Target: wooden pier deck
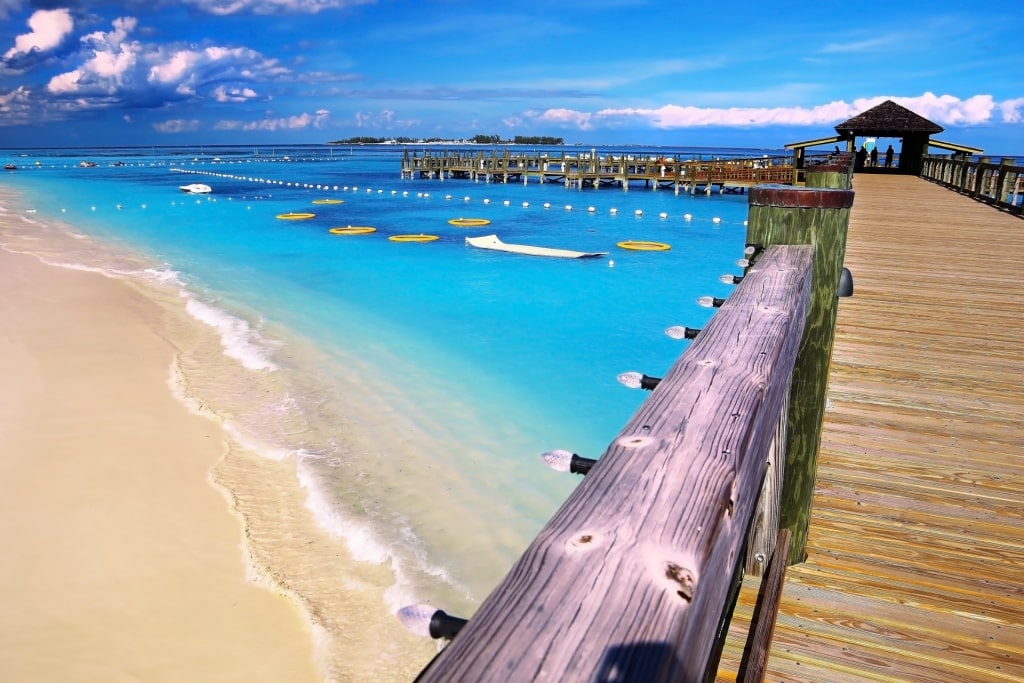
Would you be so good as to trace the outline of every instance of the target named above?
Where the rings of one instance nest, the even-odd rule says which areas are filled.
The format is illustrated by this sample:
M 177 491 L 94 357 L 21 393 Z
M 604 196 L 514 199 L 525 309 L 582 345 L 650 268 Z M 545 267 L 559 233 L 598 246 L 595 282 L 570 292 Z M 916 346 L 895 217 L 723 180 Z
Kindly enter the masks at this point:
M 678 193 L 742 193 L 756 185 L 768 183 L 791 183 L 794 177 L 794 170 L 788 158 L 746 158 L 701 160 L 622 154 L 598 155 L 595 151 L 572 154 L 561 153 L 501 152 L 476 152 L 437 150 L 410 154 L 407 150 L 402 159 L 401 178 L 467 179 L 475 181 L 509 183 L 530 182 L 563 184 L 566 188 L 613 187 L 625 189 L 638 184 L 651 189 L 669 188 Z
M 841 300 L 806 561 L 788 570 L 766 673 L 768 681 L 831 683 L 839 681 L 1024 681 L 1024 286 L 1019 261 L 1024 249 L 1024 223 L 1018 218 L 914 176 L 858 174 L 854 179 L 855 200 L 851 215 L 846 261 L 855 278 L 855 296 Z M 757 594 L 758 579 L 746 579 L 717 676 L 721 682 L 736 679 L 747 626 Z

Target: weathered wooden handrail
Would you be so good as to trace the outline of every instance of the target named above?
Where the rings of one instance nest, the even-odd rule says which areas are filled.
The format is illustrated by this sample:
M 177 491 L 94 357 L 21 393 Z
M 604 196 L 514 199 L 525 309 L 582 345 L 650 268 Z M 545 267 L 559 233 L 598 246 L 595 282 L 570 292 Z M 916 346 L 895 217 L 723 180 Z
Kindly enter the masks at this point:
M 973 198 L 993 205 L 1019 216 L 1024 216 L 1024 166 L 1017 165 L 1013 159 L 1003 159 L 996 163 L 984 157 L 978 160 L 961 155 L 951 156 L 925 156 L 921 173 L 923 177 Z
M 720 624 L 731 609 L 731 595 L 766 472 L 768 453 L 783 411 L 809 305 L 813 246 L 773 246 L 748 270 L 740 284 L 644 402 L 602 456 L 456 638 L 421 674 L 421 681 L 632 680 L 701 682 L 713 667 Z

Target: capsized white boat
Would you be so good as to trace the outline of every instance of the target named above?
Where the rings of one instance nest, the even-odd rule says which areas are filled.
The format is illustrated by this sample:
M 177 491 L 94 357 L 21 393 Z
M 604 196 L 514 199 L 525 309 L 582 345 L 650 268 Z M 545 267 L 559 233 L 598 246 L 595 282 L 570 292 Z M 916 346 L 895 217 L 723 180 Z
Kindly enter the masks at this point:
M 466 244 L 478 248 L 527 255 L 566 258 L 597 258 L 606 256 L 609 252 L 584 252 L 564 249 L 505 243 L 500 240 L 497 235 L 491 235 L 465 238 Z
M 193 194 L 204 194 L 212 192 L 212 188 L 208 185 L 200 183 L 194 183 L 192 184 L 184 185 L 179 188 L 182 192 Z

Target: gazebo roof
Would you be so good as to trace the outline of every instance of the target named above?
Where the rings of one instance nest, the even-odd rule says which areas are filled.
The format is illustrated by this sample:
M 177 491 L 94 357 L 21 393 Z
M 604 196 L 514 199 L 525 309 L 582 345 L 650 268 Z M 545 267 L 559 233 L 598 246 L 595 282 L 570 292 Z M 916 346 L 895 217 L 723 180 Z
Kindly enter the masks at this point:
M 909 133 L 920 133 L 931 134 L 943 132 L 942 127 L 890 100 L 886 101 L 834 127 L 839 134 L 854 134 L 859 136 L 900 137 Z

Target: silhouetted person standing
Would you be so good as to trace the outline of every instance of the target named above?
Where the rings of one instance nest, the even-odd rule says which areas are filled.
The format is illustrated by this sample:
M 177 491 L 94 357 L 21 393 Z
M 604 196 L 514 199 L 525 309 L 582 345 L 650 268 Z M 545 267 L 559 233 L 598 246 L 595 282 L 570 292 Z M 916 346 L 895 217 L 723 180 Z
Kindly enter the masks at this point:
M 870 154 L 871 162 L 871 167 L 878 167 L 878 150 L 877 146 L 873 146 Z
M 866 148 L 863 144 L 856 153 L 855 164 L 855 172 L 859 171 L 864 169 L 868 154 Z
M 885 153 L 885 167 L 889 169 L 892 165 L 893 160 L 894 152 L 892 145 L 890 144 L 887 149 Z

